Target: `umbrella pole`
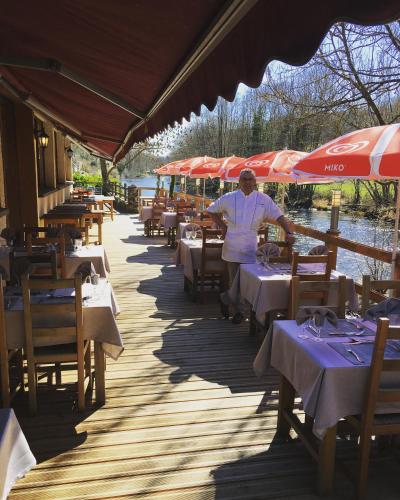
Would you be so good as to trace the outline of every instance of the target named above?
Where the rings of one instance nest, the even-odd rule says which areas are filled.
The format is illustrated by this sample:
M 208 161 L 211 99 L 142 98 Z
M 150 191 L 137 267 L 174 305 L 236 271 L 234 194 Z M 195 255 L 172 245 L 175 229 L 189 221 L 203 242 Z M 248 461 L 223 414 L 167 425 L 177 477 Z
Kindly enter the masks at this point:
M 392 258 L 391 275 L 391 279 L 395 279 L 395 272 L 397 252 L 398 242 L 399 219 L 400 215 L 400 178 L 397 185 L 396 207 L 395 216 L 395 226 L 393 235 L 392 246 Z
M 203 211 L 205 208 L 205 192 L 206 184 L 206 180 L 204 177 L 203 182 Z

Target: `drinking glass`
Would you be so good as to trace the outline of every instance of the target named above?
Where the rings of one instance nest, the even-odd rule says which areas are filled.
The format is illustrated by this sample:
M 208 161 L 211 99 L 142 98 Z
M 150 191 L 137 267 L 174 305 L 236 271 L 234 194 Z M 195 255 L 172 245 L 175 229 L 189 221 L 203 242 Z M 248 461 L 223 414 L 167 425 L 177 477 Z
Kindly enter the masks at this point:
M 316 334 L 318 336 L 316 336 L 312 339 L 316 342 L 320 342 L 322 341 L 321 334 L 321 327 L 317 326 L 316 321 L 316 317 L 314 314 L 310 320 L 310 325 Z
M 191 230 L 186 230 L 185 233 L 185 239 L 190 240 L 191 238 Z
M 191 233 L 191 237 L 194 241 L 196 238 L 197 232 L 196 230 L 192 230 Z
M 98 297 L 98 292 L 100 280 L 100 278 L 99 274 L 94 274 L 90 277 L 90 281 L 92 286 L 93 295 L 93 299 L 97 299 Z
M 308 328 L 310 324 L 310 319 L 307 319 L 307 320 L 303 322 L 302 327 L 302 333 L 298 334 L 298 338 L 305 340 L 310 338 L 308 334 L 306 333 Z

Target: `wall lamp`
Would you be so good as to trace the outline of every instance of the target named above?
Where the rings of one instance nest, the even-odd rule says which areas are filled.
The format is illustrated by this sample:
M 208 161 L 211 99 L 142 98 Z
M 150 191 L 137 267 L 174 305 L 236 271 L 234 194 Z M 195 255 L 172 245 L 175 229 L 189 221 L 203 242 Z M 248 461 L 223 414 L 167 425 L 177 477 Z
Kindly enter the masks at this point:
M 38 141 L 39 146 L 43 147 L 41 148 L 46 148 L 48 145 L 49 141 L 49 137 L 45 132 L 43 128 L 43 127 L 39 129 L 36 129 L 35 131 L 35 135 Z

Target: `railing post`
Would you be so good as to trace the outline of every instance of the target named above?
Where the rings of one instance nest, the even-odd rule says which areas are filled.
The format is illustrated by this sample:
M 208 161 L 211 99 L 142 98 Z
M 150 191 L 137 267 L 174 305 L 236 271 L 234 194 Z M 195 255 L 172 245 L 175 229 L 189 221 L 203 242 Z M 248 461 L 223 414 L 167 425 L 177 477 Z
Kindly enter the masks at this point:
M 394 269 L 394 274 L 392 279 L 397 280 L 399 280 L 400 278 L 400 253 L 398 252 L 397 251 L 396 257 Z
M 337 262 L 338 244 L 333 241 L 329 241 L 328 245 L 327 243 L 328 250 L 333 252 L 332 265 L 333 269 L 336 269 Z M 338 230 L 334 230 L 330 229 L 325 232 L 332 238 L 330 239 L 336 239 L 340 236 L 340 231 Z
M 128 184 L 124 183 L 124 199 L 125 203 L 127 203 L 128 197 L 127 185 Z

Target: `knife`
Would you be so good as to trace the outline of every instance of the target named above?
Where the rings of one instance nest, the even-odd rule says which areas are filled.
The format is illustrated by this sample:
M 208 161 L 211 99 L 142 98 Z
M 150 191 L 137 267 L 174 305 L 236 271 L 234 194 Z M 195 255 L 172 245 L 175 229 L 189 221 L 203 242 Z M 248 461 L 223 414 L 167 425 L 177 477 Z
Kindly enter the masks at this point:
M 347 348 L 346 346 L 346 351 L 353 355 L 357 360 L 360 363 L 364 363 L 364 360 L 354 351 L 350 348 Z

